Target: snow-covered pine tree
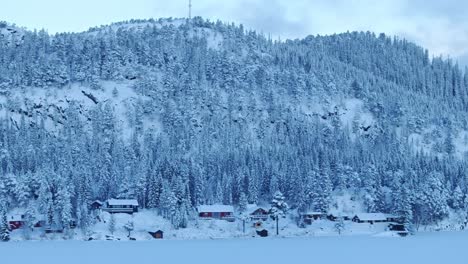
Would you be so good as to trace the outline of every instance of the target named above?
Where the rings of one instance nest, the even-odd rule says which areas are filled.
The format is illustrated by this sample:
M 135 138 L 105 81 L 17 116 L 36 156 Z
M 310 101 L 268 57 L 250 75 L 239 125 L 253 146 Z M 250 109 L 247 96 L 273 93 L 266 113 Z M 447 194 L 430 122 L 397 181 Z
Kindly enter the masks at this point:
M 274 195 L 271 203 L 271 207 L 269 212 L 271 217 L 274 219 L 282 218 L 286 217 L 286 213 L 288 212 L 289 208 L 288 204 L 285 202 L 285 198 L 283 194 L 279 191 L 276 191 Z
M 133 221 L 129 221 L 124 225 L 124 229 L 127 233 L 128 231 L 128 237 L 132 236 L 131 235 L 131 233 L 134 229 L 134 223 Z
M 460 206 L 460 192 L 451 183 L 466 193 L 467 159 L 460 158 L 454 143 L 464 129 L 468 104 L 468 70 L 463 71 L 449 59 L 430 58 L 428 52 L 408 41 L 362 32 L 313 37 L 291 42 L 272 42 L 253 32 L 246 32 L 240 27 L 200 20 L 197 25 L 223 36 L 220 50 L 209 48 L 205 38 L 191 34 L 186 27 L 161 26 L 112 31 L 95 29 L 98 34 L 59 34 L 52 36 L 45 31 L 29 32 L 19 45 L 0 45 L 0 89 L 5 115 L 0 117 L 0 196 L 11 207 L 24 207 L 30 202 L 40 214 L 45 214 L 48 224 L 67 222 L 69 210 L 61 197 L 68 196 L 72 206 L 71 214 L 80 218 L 87 213 L 78 204 L 89 205 L 93 199 L 105 200 L 120 193 L 122 197 L 137 198 L 141 205 L 159 210 L 167 219 L 190 212 L 196 205 L 218 202 L 238 204 L 243 191 L 250 202 L 269 199 L 278 190 L 282 190 L 293 208 L 313 206 L 325 211 L 331 194 L 350 192 L 354 201 L 364 198 L 368 211 L 401 211 L 418 223 L 435 223 L 448 216 L 448 206 L 460 211 L 467 210 L 466 201 Z M 401 192 L 399 185 L 392 183 L 392 176 L 400 170 L 407 177 L 412 199 L 395 203 L 395 195 Z M 24 87 L 33 87 L 62 102 L 58 105 L 31 104 L 28 92 Z M 59 98 L 65 93 L 75 94 L 74 89 L 86 91 L 83 102 L 78 98 Z M 132 94 L 119 86 L 123 78 L 134 84 Z M 351 128 L 339 125 L 343 113 L 349 119 Z M 314 172 L 316 180 L 308 187 L 302 186 Z M 152 123 L 159 121 L 164 129 L 155 132 Z M 432 145 L 436 147 L 426 153 L 418 150 Z M 25 59 L 32 49 L 36 59 Z M 119 120 L 130 120 L 124 130 Z M 436 183 L 428 174 L 439 173 Z M 298 104 L 304 97 L 311 105 Z M 130 98 L 115 108 L 124 96 Z M 144 139 L 145 135 L 155 135 L 153 139 Z M 173 178 L 184 173 L 180 181 Z M 64 185 L 69 194 L 61 193 Z M 185 164 L 190 164 L 189 169 L 181 168 Z M 101 86 L 103 79 L 110 84 Z M 114 86 L 120 92 L 115 96 Z
M 247 197 L 243 191 L 240 195 L 239 200 L 238 210 L 240 213 L 244 213 L 247 209 L 248 203 Z
M 10 233 L 8 224 L 7 217 L 5 210 L 3 210 L 4 207 L 5 209 L 4 205 L 2 205 L 2 210 L 0 210 L 0 241 L 6 242 L 10 240 Z
M 452 200 L 452 208 L 456 210 L 466 209 L 465 208 L 465 203 L 464 205 L 465 196 L 462 191 L 460 187 L 461 186 L 457 186 L 454 191 L 452 197 L 451 202 Z
M 285 198 L 283 194 L 279 191 L 277 191 L 274 195 L 271 203 L 271 207 L 269 211 L 270 216 L 276 223 L 276 234 L 279 235 L 279 219 L 281 218 L 285 218 L 286 214 L 289 209 L 289 205 L 285 202 Z
M 339 217 L 338 222 L 334 225 L 334 229 L 336 230 L 339 235 L 341 235 L 341 234 L 345 228 L 345 224 L 344 219 L 343 217 Z

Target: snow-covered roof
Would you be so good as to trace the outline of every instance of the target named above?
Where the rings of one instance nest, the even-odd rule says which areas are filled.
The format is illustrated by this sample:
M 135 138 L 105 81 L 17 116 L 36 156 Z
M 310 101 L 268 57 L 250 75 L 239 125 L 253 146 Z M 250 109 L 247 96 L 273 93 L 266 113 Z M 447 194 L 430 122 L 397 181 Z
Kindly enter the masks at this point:
M 325 215 L 325 213 L 323 212 L 313 211 L 309 211 L 302 214 L 307 215 Z
M 10 221 L 24 221 L 27 214 L 28 209 L 26 208 L 15 208 L 13 209 L 7 213 L 7 220 Z M 36 209 L 32 209 L 30 212 L 30 213 L 34 219 L 44 218 L 43 217 L 43 215 L 39 213 L 38 213 Z
M 197 207 L 198 212 L 234 212 L 234 210 L 233 206 L 227 205 L 201 205 Z
M 23 221 L 24 219 L 24 215 L 20 214 L 11 214 L 13 215 L 8 215 L 7 218 L 8 221 Z
M 110 199 L 107 201 L 108 205 L 118 206 L 121 205 L 128 205 L 137 206 L 139 205 L 137 200 L 135 199 Z
M 259 209 L 264 209 L 262 210 L 268 211 L 267 207 L 258 206 L 257 204 L 248 204 L 247 207 L 247 211 L 249 214 L 253 213 Z
M 388 220 L 386 219 L 390 216 L 389 215 L 382 213 L 359 213 L 355 215 L 361 220 L 375 221 L 382 220 Z

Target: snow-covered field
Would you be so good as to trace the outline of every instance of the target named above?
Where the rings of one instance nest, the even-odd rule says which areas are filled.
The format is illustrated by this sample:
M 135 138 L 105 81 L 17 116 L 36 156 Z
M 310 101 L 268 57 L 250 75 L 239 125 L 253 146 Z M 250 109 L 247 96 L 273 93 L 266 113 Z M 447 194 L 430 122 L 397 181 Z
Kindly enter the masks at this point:
M 369 263 L 386 264 L 420 263 L 424 264 L 437 263 L 465 263 L 468 256 L 466 249 L 468 242 L 468 232 L 435 232 L 431 233 L 422 233 L 407 238 L 362 236 L 291 238 L 261 238 L 239 239 L 197 240 L 119 241 L 53 241 L 31 242 L 16 242 L 0 243 L 0 249 L 1 263 L 7 264 L 40 263 L 54 264 L 97 263 L 211 263 L 325 263 L 352 263 L 365 264 Z

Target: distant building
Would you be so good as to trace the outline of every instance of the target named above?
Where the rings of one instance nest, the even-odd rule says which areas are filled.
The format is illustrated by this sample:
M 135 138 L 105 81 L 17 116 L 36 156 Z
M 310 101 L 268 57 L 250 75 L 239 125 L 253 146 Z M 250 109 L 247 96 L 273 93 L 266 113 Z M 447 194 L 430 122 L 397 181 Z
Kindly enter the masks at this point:
M 16 215 L 11 215 L 7 217 L 8 221 L 8 225 L 10 230 L 14 230 L 19 229 L 24 226 L 25 226 L 25 218 L 24 214 L 14 214 Z
M 304 223 L 308 225 L 311 225 L 313 221 L 318 220 L 324 219 L 326 217 L 326 213 L 321 212 L 317 212 L 311 211 L 310 212 L 306 212 L 301 214 L 301 217 Z
M 393 223 L 388 225 L 388 230 L 394 232 L 403 237 L 404 237 L 410 234 L 408 230 L 404 224 Z
M 389 215 L 382 213 L 358 213 L 360 214 L 356 214 L 352 219 L 353 222 L 360 223 L 368 223 L 372 224 L 377 223 L 381 223 L 390 222 L 390 215 Z
M 261 207 L 255 205 L 253 206 L 248 206 L 248 211 L 249 217 L 251 221 L 265 221 L 268 219 L 269 215 L 269 211 Z
M 104 203 L 99 200 L 96 200 L 92 202 L 90 206 L 92 210 L 97 210 L 101 209 L 104 204 Z
M 397 215 L 393 215 L 389 214 L 388 216 L 387 214 L 387 218 L 388 222 L 393 222 L 403 224 L 405 221 L 405 217 Z
M 13 231 L 14 230 L 26 227 L 28 225 L 27 222 L 26 215 L 23 211 L 17 210 L 16 209 L 13 213 L 7 216 L 8 225 L 9 229 Z M 33 221 L 32 226 L 36 228 L 38 227 L 42 227 L 43 225 L 44 220 L 43 216 L 35 215 L 31 220 Z
M 341 219 L 345 221 L 347 221 L 351 220 L 350 216 L 346 215 L 336 214 L 328 214 L 327 217 L 328 220 L 333 221 L 339 221 Z
M 235 221 L 234 214 L 234 210 L 233 206 L 227 205 L 202 205 L 197 207 L 198 215 L 200 219 L 217 219 L 229 221 Z
M 102 210 L 111 213 L 125 213 L 132 214 L 138 212 L 139 206 L 139 202 L 135 199 L 108 199 L 102 209 Z

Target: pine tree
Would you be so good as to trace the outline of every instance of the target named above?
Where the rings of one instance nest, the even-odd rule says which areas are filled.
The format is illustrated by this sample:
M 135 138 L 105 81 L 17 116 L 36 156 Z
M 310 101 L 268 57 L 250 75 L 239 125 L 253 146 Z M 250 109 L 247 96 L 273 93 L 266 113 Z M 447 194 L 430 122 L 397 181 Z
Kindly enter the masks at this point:
M 280 191 L 276 191 L 274 195 L 271 204 L 270 212 L 270 216 L 274 219 L 282 218 L 286 217 L 286 214 L 289 209 L 289 205 L 285 202 L 285 198 L 283 195 Z
M 124 228 L 128 233 L 128 237 L 132 236 L 131 235 L 131 233 L 134 229 L 134 222 L 132 221 L 127 222 L 124 226 Z
M 5 211 L 3 210 L 1 210 L 0 215 L 0 241 L 2 241 L 6 242 L 10 240 L 10 233 L 8 225 L 7 216 Z M 4 208 L 3 206 L 2 208 Z
M 242 192 L 239 199 L 239 212 L 244 213 L 247 209 L 248 203 L 247 198 L 244 192 Z
M 338 221 L 334 226 L 335 230 L 337 231 L 340 236 L 341 234 L 345 228 L 344 218 L 343 217 L 339 217 Z
M 452 197 L 452 208 L 457 210 L 464 209 L 465 209 L 464 200 L 465 200 L 465 196 L 462 191 L 460 187 L 461 186 L 457 186 L 454 191 Z
M 287 212 L 289 208 L 288 204 L 285 202 L 285 198 L 281 192 L 277 191 L 274 196 L 271 203 L 271 207 L 269 213 L 271 218 L 276 221 L 276 234 L 279 235 L 279 219 L 281 218 L 285 218 Z

